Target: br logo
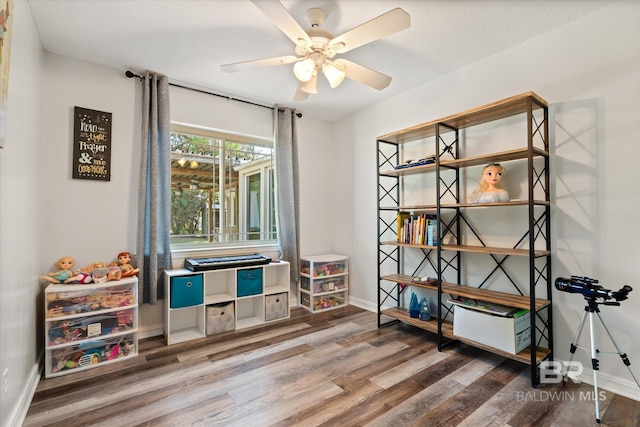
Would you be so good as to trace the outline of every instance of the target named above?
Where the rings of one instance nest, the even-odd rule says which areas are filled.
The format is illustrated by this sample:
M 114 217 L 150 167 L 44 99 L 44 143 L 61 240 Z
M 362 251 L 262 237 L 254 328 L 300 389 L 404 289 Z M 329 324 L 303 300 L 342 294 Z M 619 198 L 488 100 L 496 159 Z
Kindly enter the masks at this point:
M 540 384 L 556 384 L 562 382 L 565 375 L 575 383 L 582 383 L 578 378 L 583 372 L 584 368 L 581 362 L 542 361 L 540 364 Z

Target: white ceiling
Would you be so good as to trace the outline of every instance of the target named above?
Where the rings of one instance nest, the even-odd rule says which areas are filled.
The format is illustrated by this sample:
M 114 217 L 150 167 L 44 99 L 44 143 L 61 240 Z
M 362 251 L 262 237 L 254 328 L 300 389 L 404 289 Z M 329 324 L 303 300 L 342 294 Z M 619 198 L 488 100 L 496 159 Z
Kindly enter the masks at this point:
M 220 71 L 222 64 L 294 54 L 292 43 L 250 0 L 28 0 L 44 48 L 51 52 L 118 69 L 137 72 L 152 70 L 168 75 L 170 81 L 268 105 L 278 104 L 292 106 L 310 116 L 329 121 L 333 121 L 514 45 L 568 23 L 611 3 L 616 0 L 284 0 L 280 1 L 303 28 L 307 28 L 304 11 L 312 7 L 324 8 L 328 15 L 322 27 L 337 35 L 396 7 L 400 7 L 411 15 L 411 27 L 341 55 L 345 58 L 393 77 L 390 86 L 379 91 L 347 79 L 333 90 L 323 78 L 319 78 L 318 93 L 297 104 L 292 101 L 297 85 L 291 64 L 234 73 Z

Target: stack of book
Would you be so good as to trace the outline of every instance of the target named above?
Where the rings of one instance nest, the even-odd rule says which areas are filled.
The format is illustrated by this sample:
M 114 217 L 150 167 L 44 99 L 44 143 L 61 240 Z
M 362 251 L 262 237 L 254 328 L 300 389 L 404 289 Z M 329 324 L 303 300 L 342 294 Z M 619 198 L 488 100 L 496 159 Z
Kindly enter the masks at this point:
M 438 228 L 438 223 L 437 216 L 433 214 L 412 214 L 408 212 L 398 212 L 397 221 L 397 238 L 399 243 L 435 246 L 439 245 Z

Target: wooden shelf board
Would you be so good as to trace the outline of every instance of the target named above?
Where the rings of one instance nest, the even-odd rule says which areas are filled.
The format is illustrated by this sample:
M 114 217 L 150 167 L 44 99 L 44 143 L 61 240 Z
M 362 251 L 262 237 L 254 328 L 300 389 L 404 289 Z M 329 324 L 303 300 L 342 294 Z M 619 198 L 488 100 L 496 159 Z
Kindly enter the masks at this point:
M 505 292 L 496 291 L 451 283 L 443 282 L 441 286 L 443 293 L 498 304 L 505 305 L 511 307 L 530 310 L 530 301 L 529 297 Z M 414 282 L 412 276 L 397 274 L 383 275 L 380 279 L 389 281 L 436 291 L 438 290 L 437 284 Z M 535 298 L 535 310 L 538 311 L 543 309 L 551 304 L 550 300 Z
M 440 205 L 441 209 L 466 208 L 482 208 L 491 207 L 514 206 L 528 206 L 529 202 L 526 200 L 513 200 L 506 202 L 476 203 L 449 203 Z M 435 205 L 405 205 L 401 206 L 387 206 L 378 208 L 382 211 L 406 211 L 410 212 L 421 211 L 435 211 L 438 207 Z M 541 200 L 533 200 L 532 203 L 535 206 L 550 206 L 549 201 Z
M 489 163 L 502 162 L 525 159 L 529 157 L 529 150 L 525 147 L 517 149 L 470 157 L 453 160 L 448 160 L 440 162 L 440 168 L 450 168 L 454 169 L 481 165 L 485 165 Z M 434 172 L 436 168 L 436 163 L 431 164 L 416 166 L 399 169 L 392 169 L 378 172 L 382 176 L 395 177 Z M 534 147 L 531 153 L 533 157 L 548 157 L 548 152 L 539 148 Z
M 496 247 L 489 247 L 465 245 L 442 245 L 441 249 L 445 251 L 449 251 L 479 253 L 500 255 L 529 257 L 529 249 L 519 249 Z M 400 243 L 396 241 L 381 241 L 379 245 L 387 245 L 409 247 L 431 249 L 437 249 L 437 246 L 423 245 L 403 243 Z M 550 255 L 550 251 L 546 250 L 534 250 L 534 256 L 538 257 L 546 256 Z
M 401 321 L 402 322 L 437 334 L 438 330 L 438 320 L 433 316 L 431 321 L 423 321 L 418 318 L 411 318 L 407 310 L 397 307 L 386 309 L 381 311 L 382 314 Z M 447 329 L 449 330 L 449 334 L 453 334 L 453 327 L 451 322 L 446 322 L 442 324 L 443 332 Z
M 437 124 L 443 124 L 452 128 L 461 129 L 520 114 L 527 112 L 529 107 L 530 101 L 533 110 L 539 109 L 548 106 L 547 102 L 536 94 L 530 91 L 508 98 L 436 120 L 408 128 L 378 137 L 378 140 L 396 144 L 400 144 L 430 137 L 435 135 Z
M 444 337 L 456 340 L 487 351 L 527 364 L 531 365 L 531 349 L 528 348 L 516 354 L 511 353 L 471 340 L 453 335 L 453 326 L 452 322 L 445 321 L 442 325 L 442 333 Z M 405 323 L 437 334 L 437 318 L 427 322 L 410 317 L 407 311 L 398 307 L 381 310 L 381 314 L 391 317 Z M 537 347 L 536 352 L 536 364 L 545 359 L 550 353 L 549 349 Z

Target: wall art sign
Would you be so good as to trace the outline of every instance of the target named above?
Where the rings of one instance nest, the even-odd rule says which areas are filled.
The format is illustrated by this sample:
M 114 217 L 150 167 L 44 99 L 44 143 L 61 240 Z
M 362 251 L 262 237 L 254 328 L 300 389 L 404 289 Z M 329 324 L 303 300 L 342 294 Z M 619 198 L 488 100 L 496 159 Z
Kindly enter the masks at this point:
M 75 106 L 74 111 L 74 129 L 73 168 L 72 175 L 73 179 L 82 179 L 110 181 L 111 155 L 111 143 L 112 113 L 103 112 Z
M 12 31 L 12 17 L 14 10 L 12 0 L 10 0 L 0 3 L 0 148 L 4 148 L 5 144 L 6 111 L 7 107 L 7 99 L 9 72 L 10 54 Z

